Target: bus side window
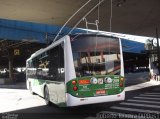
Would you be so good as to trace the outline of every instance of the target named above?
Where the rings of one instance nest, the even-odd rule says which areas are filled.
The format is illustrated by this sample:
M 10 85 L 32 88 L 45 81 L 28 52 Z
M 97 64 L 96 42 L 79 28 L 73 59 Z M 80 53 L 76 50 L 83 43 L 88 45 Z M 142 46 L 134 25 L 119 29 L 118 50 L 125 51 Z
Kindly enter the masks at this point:
M 63 49 L 64 44 L 62 43 L 63 44 L 59 45 L 59 67 L 60 71 L 59 74 L 60 76 L 59 81 L 63 81 L 63 83 L 65 79 L 65 75 L 64 64 L 64 47 Z
M 58 46 L 54 47 L 53 49 L 49 50 L 49 63 L 50 61 L 49 66 L 49 76 L 51 80 L 56 81 L 57 81 L 59 76 L 58 73 L 58 63 L 59 65 L 58 61 L 59 63 L 58 52 Z
M 65 76 L 64 75 L 64 52 L 63 47 L 61 44 L 48 51 L 49 55 L 49 60 L 48 58 L 49 62 L 49 76 L 50 80 L 57 81 L 64 81 Z
M 36 70 L 33 71 L 34 73 L 33 73 L 32 78 L 37 78 L 37 68 L 38 68 L 38 61 L 37 58 L 34 58 L 30 64 L 30 67 Z M 35 71 L 35 72 L 34 71 Z

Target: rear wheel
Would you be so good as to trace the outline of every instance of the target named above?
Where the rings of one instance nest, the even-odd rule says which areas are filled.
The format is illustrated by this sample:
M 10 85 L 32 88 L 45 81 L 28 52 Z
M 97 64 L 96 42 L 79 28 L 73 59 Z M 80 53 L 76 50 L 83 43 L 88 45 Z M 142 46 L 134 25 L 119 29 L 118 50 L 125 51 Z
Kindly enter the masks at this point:
M 44 97 L 46 105 L 50 105 L 51 104 L 49 98 L 49 92 L 48 87 L 45 87 L 44 92 Z

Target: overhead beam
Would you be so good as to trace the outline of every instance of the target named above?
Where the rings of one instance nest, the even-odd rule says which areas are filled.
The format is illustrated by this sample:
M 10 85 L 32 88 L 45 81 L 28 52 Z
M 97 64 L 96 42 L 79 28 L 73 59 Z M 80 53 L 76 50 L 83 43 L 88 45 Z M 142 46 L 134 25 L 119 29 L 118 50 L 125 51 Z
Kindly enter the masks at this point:
M 25 41 L 27 40 L 32 42 L 33 41 L 41 43 L 47 43 L 48 41 L 52 41 L 58 32 L 61 27 L 62 26 L 50 25 L 43 24 L 37 23 L 25 22 L 13 20 L 0 19 L 0 39 L 10 40 L 21 41 Z M 69 27 L 65 27 L 60 36 L 67 34 L 70 29 Z M 81 33 L 85 31 L 77 28 L 74 32 L 74 33 L 79 32 Z

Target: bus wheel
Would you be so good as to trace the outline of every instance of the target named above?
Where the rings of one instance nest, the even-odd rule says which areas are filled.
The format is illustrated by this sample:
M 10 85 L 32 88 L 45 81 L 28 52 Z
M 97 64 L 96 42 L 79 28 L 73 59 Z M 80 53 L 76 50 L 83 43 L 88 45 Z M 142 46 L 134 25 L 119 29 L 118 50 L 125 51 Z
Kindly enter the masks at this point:
M 47 87 L 45 87 L 44 92 L 44 97 L 46 105 L 50 105 L 49 96 L 49 91 Z

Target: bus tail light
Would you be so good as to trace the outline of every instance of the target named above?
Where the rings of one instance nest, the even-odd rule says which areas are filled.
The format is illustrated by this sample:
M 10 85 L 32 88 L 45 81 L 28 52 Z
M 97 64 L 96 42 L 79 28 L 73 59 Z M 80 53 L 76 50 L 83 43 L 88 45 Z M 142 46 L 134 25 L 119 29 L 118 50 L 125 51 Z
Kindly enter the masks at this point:
M 121 87 L 123 87 L 123 82 L 122 82 L 118 85 Z
M 75 85 L 73 88 L 74 91 L 77 91 L 78 89 L 77 85 L 76 87 Z
M 124 81 L 124 78 L 120 78 L 120 81 Z
M 77 82 L 74 80 L 72 82 L 73 85 L 76 85 Z
M 120 82 L 119 86 L 122 87 L 124 86 L 124 78 L 120 78 Z

